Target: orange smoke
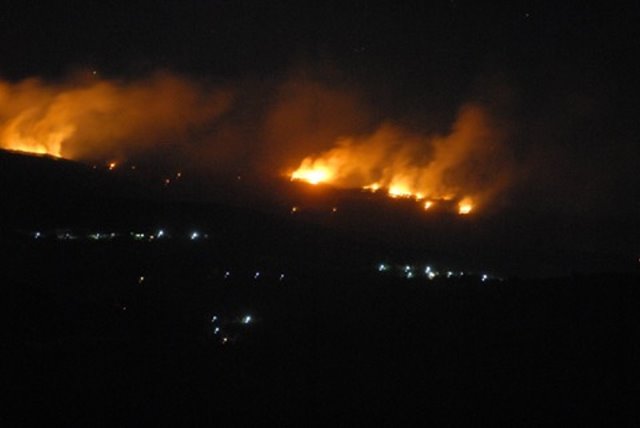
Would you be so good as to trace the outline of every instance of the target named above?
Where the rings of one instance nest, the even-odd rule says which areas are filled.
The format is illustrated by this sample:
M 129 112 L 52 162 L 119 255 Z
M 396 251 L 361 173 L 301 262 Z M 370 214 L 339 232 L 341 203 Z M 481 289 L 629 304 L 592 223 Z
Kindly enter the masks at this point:
M 503 156 L 503 134 L 493 123 L 487 112 L 477 105 L 466 105 L 461 109 L 449 135 L 426 136 L 412 133 L 390 123 L 383 124 L 370 135 L 346 137 L 337 140 L 334 147 L 318 155 L 306 157 L 291 175 L 291 179 L 308 181 L 313 183 L 324 182 L 338 187 L 367 189 L 373 191 L 384 190 L 393 198 L 409 198 L 428 201 L 423 205 L 427 210 L 438 200 L 458 200 L 458 213 L 467 215 L 480 203 L 487 203 L 492 196 L 504 187 L 509 164 Z
M 148 78 L 129 81 L 102 79 L 93 76 L 68 79 L 61 83 L 48 83 L 34 78 L 14 83 L 0 81 L 0 148 L 46 154 L 78 160 L 108 163 L 110 170 L 135 157 L 193 167 L 219 172 L 223 168 L 232 169 L 238 161 L 260 171 L 278 171 L 284 165 L 299 163 L 291 178 L 315 184 L 328 183 L 337 187 L 366 189 L 375 192 L 384 192 L 393 197 L 419 200 L 425 211 L 437 207 L 438 201 L 451 201 L 448 205 L 457 205 L 459 214 L 467 214 L 490 202 L 510 181 L 510 163 L 503 144 L 504 134 L 486 110 L 477 105 L 467 105 L 462 108 L 448 133 L 441 135 L 426 134 L 404 128 L 389 120 L 381 120 L 385 115 L 361 97 L 348 85 L 334 86 L 297 75 L 280 82 L 266 82 L 266 87 L 236 84 L 233 91 L 159 71 Z
M 207 126 L 229 107 L 230 97 L 226 91 L 212 91 L 207 88 L 169 73 L 158 73 L 144 80 L 125 82 L 93 78 L 73 79 L 61 84 L 49 84 L 37 79 L 30 79 L 15 83 L 0 82 L 0 147 L 9 149 L 75 159 L 105 159 L 125 157 L 161 145 L 167 146 L 178 143 L 184 143 L 193 136 L 193 131 Z

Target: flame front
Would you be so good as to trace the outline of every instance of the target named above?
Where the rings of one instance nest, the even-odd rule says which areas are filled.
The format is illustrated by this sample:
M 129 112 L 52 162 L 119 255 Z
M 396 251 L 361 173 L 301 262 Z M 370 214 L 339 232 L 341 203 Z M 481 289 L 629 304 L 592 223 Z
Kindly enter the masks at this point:
M 330 181 L 333 175 L 329 168 L 320 164 L 320 162 L 303 162 L 299 168 L 291 174 L 291 180 L 304 181 L 314 185 L 325 182 Z
M 383 125 L 370 136 L 344 138 L 336 141 L 335 147 L 315 157 L 306 157 L 291 175 L 291 180 L 302 180 L 312 184 L 325 183 L 344 188 L 359 188 L 373 192 L 385 191 L 389 197 L 419 200 L 426 211 L 440 201 L 451 201 L 457 205 L 457 212 L 461 215 L 467 215 L 474 211 L 479 201 L 485 203 L 504 186 L 506 170 L 495 158 L 499 150 L 500 134 L 491 125 L 486 113 L 478 107 L 470 106 L 462 110 L 449 135 L 427 137 L 410 133 L 389 124 Z

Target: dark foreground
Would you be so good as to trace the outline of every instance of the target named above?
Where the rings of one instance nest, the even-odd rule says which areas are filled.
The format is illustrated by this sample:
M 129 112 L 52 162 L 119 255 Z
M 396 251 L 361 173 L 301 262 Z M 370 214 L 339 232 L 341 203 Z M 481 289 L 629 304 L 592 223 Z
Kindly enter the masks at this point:
M 640 424 L 634 406 L 639 387 L 634 372 L 639 354 L 638 335 L 640 295 L 637 275 L 580 275 L 554 280 L 513 280 L 481 282 L 463 279 L 431 281 L 379 274 L 374 266 L 335 264 L 321 257 L 311 262 L 306 254 L 280 259 L 269 256 L 268 252 L 220 249 L 213 244 L 61 241 L 54 240 L 32 241 L 17 237 L 2 241 L 2 384 L 6 394 L 0 421 L 3 426 L 61 423 L 66 426 L 124 426 L 163 422 L 183 425 L 245 422 L 307 425 L 322 422 L 344 425 L 360 424 L 372 417 L 380 424 L 436 421 L 444 425 L 460 422 L 487 425 L 502 421 L 518 426 L 573 422 L 603 425 L 622 420 L 628 425 Z

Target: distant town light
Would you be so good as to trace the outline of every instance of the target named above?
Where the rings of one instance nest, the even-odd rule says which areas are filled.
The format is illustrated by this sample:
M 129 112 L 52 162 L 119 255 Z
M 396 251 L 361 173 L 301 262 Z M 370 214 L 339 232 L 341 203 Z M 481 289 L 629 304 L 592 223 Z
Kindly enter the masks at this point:
M 195 240 L 199 238 L 199 233 L 197 232 L 192 232 L 190 238 L 191 240 Z
M 248 324 L 252 321 L 252 317 L 249 315 L 248 315 L 244 317 L 242 322 L 244 323 L 242 324 Z

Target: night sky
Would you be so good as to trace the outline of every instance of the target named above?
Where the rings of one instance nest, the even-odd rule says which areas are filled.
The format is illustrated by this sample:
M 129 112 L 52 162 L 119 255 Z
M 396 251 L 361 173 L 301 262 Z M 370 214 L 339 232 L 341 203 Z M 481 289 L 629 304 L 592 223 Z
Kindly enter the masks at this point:
M 510 134 L 506 141 L 517 172 L 502 205 L 524 212 L 584 217 L 625 229 L 636 224 L 640 208 L 638 100 L 638 5 L 518 1 L 508 3 L 448 1 L 420 2 L 184 1 L 152 2 L 13 2 L 4 6 L 0 19 L 0 77 L 12 83 L 32 76 L 54 82 L 80 70 L 92 70 L 109 79 L 133 79 L 162 70 L 250 92 L 259 87 L 246 105 L 254 106 L 269 98 L 269 83 L 284 81 L 293 74 L 336 88 L 357 92 L 378 122 L 389 119 L 412 128 L 447 129 L 462 104 L 473 101 L 489 106 Z

